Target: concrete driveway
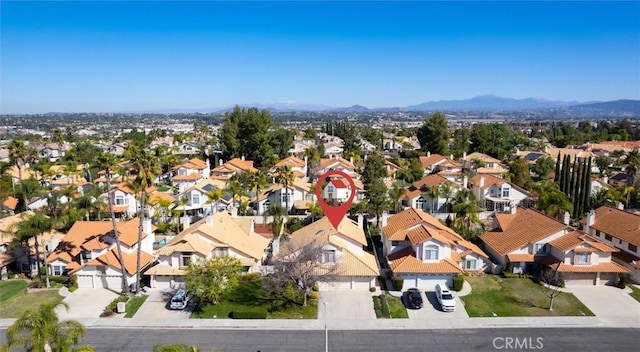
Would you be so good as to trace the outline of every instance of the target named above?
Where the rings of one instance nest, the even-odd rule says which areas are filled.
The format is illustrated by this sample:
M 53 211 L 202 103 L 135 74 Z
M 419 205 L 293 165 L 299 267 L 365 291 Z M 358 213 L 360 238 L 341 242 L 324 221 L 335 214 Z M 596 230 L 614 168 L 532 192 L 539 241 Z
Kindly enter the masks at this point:
M 87 318 L 98 318 L 106 306 L 119 296 L 117 293 L 106 289 L 94 288 L 79 288 L 63 299 L 69 306 L 68 312 L 64 307 L 58 307 L 57 312 L 60 320 L 73 320 Z
M 434 292 L 432 291 L 421 291 L 421 295 L 424 303 L 422 309 L 407 309 L 408 315 L 410 319 L 428 319 L 451 318 L 469 318 L 463 304 L 457 295 L 454 295 L 456 303 L 456 310 L 453 312 L 443 312 Z M 403 293 L 403 301 L 407 308 L 406 293 Z
M 379 295 L 379 291 L 372 293 L 367 290 L 335 289 L 337 290 L 324 290 L 320 291 L 320 295 L 318 303 L 318 319 L 324 319 L 324 302 L 327 302 L 327 320 L 358 319 L 377 319 L 373 307 L 373 301 L 372 296 L 376 294 Z
M 146 293 L 150 296 L 139 309 L 132 319 L 137 320 L 147 320 L 164 319 L 179 320 L 177 319 L 186 320 L 188 319 L 194 306 L 190 305 L 184 310 L 172 310 L 168 309 L 168 302 L 171 298 L 175 290 L 169 289 L 149 289 Z
M 572 293 L 599 318 L 608 319 L 613 319 L 636 320 L 640 324 L 640 303 L 629 295 L 629 289 L 621 289 L 611 286 L 587 286 L 583 287 L 570 287 L 565 290 Z

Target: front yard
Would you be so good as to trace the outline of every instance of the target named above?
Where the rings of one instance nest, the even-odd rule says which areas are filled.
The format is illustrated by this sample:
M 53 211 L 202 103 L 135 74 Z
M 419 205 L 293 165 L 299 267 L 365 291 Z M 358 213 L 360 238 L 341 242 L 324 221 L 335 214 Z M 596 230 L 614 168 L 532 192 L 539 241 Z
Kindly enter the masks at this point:
M 383 294 L 372 297 L 374 310 L 377 318 L 408 318 L 408 314 L 404 305 L 401 297 L 397 297 L 390 295 L 387 291 Z
M 460 297 L 464 304 L 469 317 L 542 316 L 594 316 L 591 311 L 571 293 L 563 292 L 555 298 L 552 312 L 548 310 L 549 300 L 547 293 L 549 289 L 527 278 L 503 278 L 497 275 L 486 275 L 478 277 L 464 277 L 472 287 L 472 293 L 466 296 Z
M 58 294 L 58 289 L 41 289 L 31 292 L 27 292 L 28 282 L 21 280 L 9 280 L 0 282 L 0 317 L 5 318 L 16 318 L 20 317 L 22 313 L 28 309 L 37 307 L 42 304 L 51 303 L 59 303 L 64 298 Z
M 230 319 L 232 312 L 260 309 L 267 310 L 268 305 L 250 305 L 228 301 L 223 301 L 216 304 L 200 304 L 189 317 L 193 319 Z M 309 300 L 307 306 L 299 306 L 295 305 L 277 311 L 267 312 L 267 319 L 317 319 L 317 300 Z

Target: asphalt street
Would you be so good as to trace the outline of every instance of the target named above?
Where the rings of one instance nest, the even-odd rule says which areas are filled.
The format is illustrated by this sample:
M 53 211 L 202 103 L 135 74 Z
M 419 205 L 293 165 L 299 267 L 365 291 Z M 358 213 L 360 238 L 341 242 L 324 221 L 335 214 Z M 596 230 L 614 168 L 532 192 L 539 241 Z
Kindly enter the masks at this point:
M 414 352 L 431 351 L 513 351 L 533 350 L 567 352 L 572 351 L 588 352 L 625 351 L 636 351 L 640 340 L 640 328 L 512 328 L 484 329 L 418 330 L 357 330 L 329 331 L 329 340 L 328 351 L 410 351 Z M 199 346 L 202 351 L 209 351 L 213 348 L 220 352 L 233 351 L 253 352 L 298 351 L 325 351 L 325 335 L 323 330 L 250 330 L 188 329 L 88 328 L 86 337 L 83 343 L 93 345 L 98 352 L 152 351 L 155 344 L 185 343 Z M 0 339 L 4 344 L 4 329 Z

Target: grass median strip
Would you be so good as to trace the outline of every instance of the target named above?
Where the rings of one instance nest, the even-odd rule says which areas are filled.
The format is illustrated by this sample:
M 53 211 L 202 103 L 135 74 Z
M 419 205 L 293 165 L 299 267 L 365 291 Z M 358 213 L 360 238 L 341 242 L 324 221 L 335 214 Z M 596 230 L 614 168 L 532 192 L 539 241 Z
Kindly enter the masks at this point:
M 403 318 L 408 318 L 408 314 L 404 305 L 402 301 L 401 297 L 396 297 L 386 293 L 372 297 L 374 308 L 375 313 L 377 318 L 390 318 L 394 319 Z
M 633 298 L 639 302 L 640 302 L 640 288 L 637 287 L 631 284 L 628 284 L 627 287 L 629 287 L 632 291 L 630 294 Z
M 125 318 L 132 318 L 136 313 L 149 296 L 147 295 L 143 295 L 139 296 L 133 297 L 127 302 L 126 307 L 126 311 Z

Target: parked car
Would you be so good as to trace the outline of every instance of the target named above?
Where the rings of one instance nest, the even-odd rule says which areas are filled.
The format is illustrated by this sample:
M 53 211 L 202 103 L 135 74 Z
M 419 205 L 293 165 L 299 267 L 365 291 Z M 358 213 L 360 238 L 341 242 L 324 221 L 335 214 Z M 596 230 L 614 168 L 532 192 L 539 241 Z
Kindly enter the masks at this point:
M 187 307 L 190 298 L 186 290 L 184 289 L 179 289 L 172 297 L 169 303 L 169 308 L 175 310 L 181 310 Z
M 438 283 L 435 288 L 435 292 L 437 299 L 441 306 L 443 312 L 451 312 L 455 311 L 456 307 L 456 303 L 454 297 L 452 293 L 444 283 Z
M 419 289 L 415 288 L 410 288 L 407 292 L 407 296 L 408 304 L 409 308 L 414 309 L 419 309 L 423 307 L 423 300 Z

